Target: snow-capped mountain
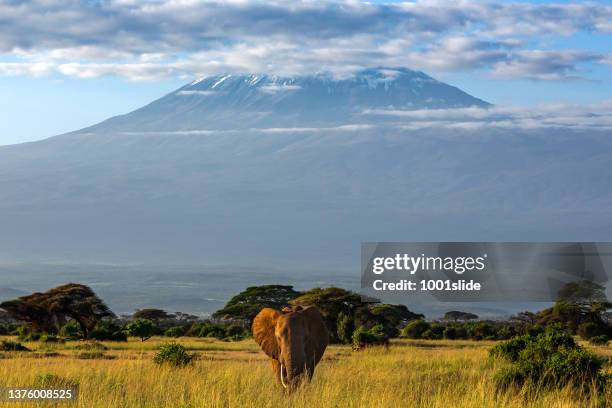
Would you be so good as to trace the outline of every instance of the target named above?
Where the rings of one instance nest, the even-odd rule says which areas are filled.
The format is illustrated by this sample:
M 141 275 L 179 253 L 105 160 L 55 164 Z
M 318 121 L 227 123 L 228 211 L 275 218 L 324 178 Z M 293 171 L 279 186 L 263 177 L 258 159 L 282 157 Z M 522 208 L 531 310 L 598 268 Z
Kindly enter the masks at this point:
M 253 75 L 222 75 L 199 79 L 133 112 L 78 131 L 37 142 L 0 147 L 0 260 L 45 261 L 63 262 L 216 265 L 221 272 L 209 281 L 191 272 L 182 275 L 175 288 L 196 287 L 203 297 L 217 298 L 220 286 L 235 293 L 251 283 L 283 283 L 277 276 L 299 277 L 306 287 L 338 283 L 336 270 L 358 282 L 361 241 L 530 241 L 609 240 L 612 229 L 612 134 L 604 128 L 537 126 L 537 118 L 527 127 L 498 126 L 483 119 L 478 126 L 454 126 L 452 116 L 446 116 L 442 125 L 427 122 L 415 127 L 411 116 L 370 115 L 368 111 L 445 112 L 450 107 L 489 107 L 485 102 L 421 73 L 402 69 L 372 69 L 341 81 L 323 76 L 287 78 Z M 167 284 L 144 273 L 126 290 L 127 277 L 103 279 L 88 268 L 70 272 L 74 279 L 129 298 L 144 285 L 163 295 Z M 39 282 L 45 271 L 35 276 L 26 271 L 5 277 L 4 285 L 18 289 L 31 288 L 23 282 Z M 273 279 L 260 274 L 250 281 L 233 277 L 234 265 L 240 265 L 243 277 L 255 270 L 273 268 L 278 272 Z M 145 305 L 165 306 L 163 302 L 146 303 L 154 293 L 137 292 Z M 54 272 L 38 290 L 62 282 Z
M 377 68 L 362 71 L 346 79 L 335 79 L 327 75 L 300 76 L 290 78 L 266 75 L 246 75 L 226 74 L 201 78 L 129 114 L 113 118 L 87 130 L 91 132 L 145 132 L 261 128 L 333 126 L 338 125 L 370 123 L 375 119 L 363 113 L 378 109 L 426 109 L 476 107 L 488 107 L 488 103 L 467 94 L 459 89 L 434 79 L 424 73 L 401 68 Z

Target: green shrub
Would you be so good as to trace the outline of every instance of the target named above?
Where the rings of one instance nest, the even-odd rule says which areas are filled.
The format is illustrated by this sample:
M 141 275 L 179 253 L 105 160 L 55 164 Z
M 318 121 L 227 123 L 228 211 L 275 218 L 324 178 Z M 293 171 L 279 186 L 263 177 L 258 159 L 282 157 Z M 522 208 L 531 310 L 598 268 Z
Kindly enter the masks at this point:
M 401 336 L 412 339 L 418 339 L 422 338 L 423 333 L 430 329 L 430 324 L 422 320 L 413 320 L 404 327 L 401 332 Z
M 348 344 L 352 343 L 352 337 L 355 330 L 355 326 L 353 318 L 349 315 L 342 312 L 338 315 L 337 322 L 337 334 L 339 339 L 341 343 Z
M 90 338 L 100 341 L 127 341 L 127 335 L 117 323 L 111 320 L 104 320 L 96 325 L 89 335 Z
M 140 338 L 143 342 L 147 340 L 152 337 L 156 329 L 152 321 L 147 319 L 138 319 L 131 322 L 126 326 L 125 330 L 132 336 Z
M 495 340 L 493 327 L 491 324 L 484 322 L 478 322 L 473 328 L 471 332 L 471 338 L 475 340 L 491 339 L 492 335 Z
M 523 336 L 517 337 L 493 347 L 490 351 L 491 356 L 502 357 L 512 364 L 499 370 L 494 379 L 499 390 L 514 385 L 520 385 L 527 381 L 545 386 L 562 387 L 571 384 L 578 386 L 588 385 L 592 383 L 602 386 L 605 382 L 605 377 L 601 372 L 604 362 L 600 357 L 578 345 L 570 334 L 554 329 L 535 336 Z
M 242 326 L 235 324 L 229 324 L 225 329 L 225 333 L 226 337 L 231 339 L 234 340 L 238 340 L 242 339 L 246 337 L 248 333 L 243 326 Z
M 175 326 L 168 328 L 164 333 L 164 335 L 168 337 L 173 337 L 175 338 L 183 336 L 185 334 L 185 330 L 183 327 L 179 326 Z
M 207 322 L 195 322 L 186 333 L 187 336 L 204 337 L 212 337 L 222 339 L 226 337 L 226 331 L 224 327 L 220 325 Z
M 491 356 L 504 358 L 512 362 L 517 361 L 519 356 L 520 352 L 524 350 L 526 346 L 532 339 L 530 336 L 524 335 L 526 336 L 518 336 L 513 338 L 509 340 L 498 344 L 492 348 L 489 352 Z
M 542 325 L 536 324 L 532 325 L 527 325 L 525 328 L 525 334 L 531 336 L 536 336 L 540 334 L 544 333 L 545 329 Z
M 436 323 L 432 323 L 429 328 L 429 329 L 422 333 L 421 338 L 425 339 L 438 340 L 443 338 L 443 334 L 445 329 L 445 327 L 441 325 Z
M 69 340 L 78 340 L 84 338 L 83 333 L 79 324 L 76 321 L 72 320 L 61 327 L 59 332 L 60 336 L 65 338 Z
M 368 330 L 362 326 L 361 326 L 354 331 L 352 337 L 352 344 L 354 350 L 358 350 L 364 347 L 375 345 L 388 345 L 389 341 L 388 337 L 385 336 L 384 331 L 384 327 L 381 325 L 377 325 Z
M 39 341 L 41 334 L 36 332 L 32 332 L 27 326 L 21 326 L 17 328 L 16 333 L 20 341 L 29 342 Z
M 31 351 L 31 350 L 21 344 L 21 343 L 8 340 L 2 340 L 4 341 L 0 341 L 0 351 L 27 351 L 25 352 Z
M 453 340 L 458 338 L 458 335 L 457 330 L 455 327 L 451 326 L 448 326 L 444 329 L 443 336 L 446 339 Z
M 504 324 L 504 325 L 500 327 L 497 331 L 496 338 L 502 340 L 510 339 L 516 335 L 516 332 L 513 327 L 508 324 Z
M 157 352 L 154 357 L 154 362 L 160 365 L 167 364 L 174 367 L 183 367 L 192 363 L 193 359 L 195 358 L 195 354 L 191 354 L 186 351 L 185 347 L 179 344 L 175 343 L 170 343 L 161 346 Z
M 213 324 L 204 324 L 198 333 L 198 337 L 205 337 L 223 339 L 226 335 L 225 331 L 222 326 Z
M 578 333 L 582 339 L 587 340 L 593 337 L 598 336 L 605 334 L 605 330 L 602 326 L 592 322 L 584 322 L 578 326 Z
M 607 345 L 609 341 L 609 339 L 607 335 L 600 335 L 598 336 L 594 336 L 590 338 L 589 342 L 594 345 Z

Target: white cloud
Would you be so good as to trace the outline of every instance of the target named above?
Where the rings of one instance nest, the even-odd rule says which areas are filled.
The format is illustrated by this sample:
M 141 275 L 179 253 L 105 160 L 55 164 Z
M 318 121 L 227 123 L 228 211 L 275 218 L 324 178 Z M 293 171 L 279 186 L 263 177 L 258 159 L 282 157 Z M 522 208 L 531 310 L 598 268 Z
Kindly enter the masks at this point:
M 157 0 L 153 1 L 111 0 L 92 2 L 77 2 L 69 0 L 35 0 L 22 2 L 0 2 L 0 63 L 23 64 L 4 67 L 0 74 L 40 75 L 54 73 L 85 78 L 106 75 L 122 76 L 134 80 L 153 80 L 164 77 L 191 77 L 222 72 L 255 72 L 285 75 L 328 71 L 338 76 L 347 76 L 368 66 L 403 66 L 431 71 L 488 70 L 497 78 L 563 79 L 581 76 L 581 64 L 596 64 L 609 59 L 609 55 L 579 55 L 579 51 L 558 49 L 548 50 L 545 41 L 558 39 L 579 32 L 595 32 L 605 35 L 612 33 L 612 6 L 602 3 L 556 4 L 508 3 L 483 3 L 475 1 L 423 1 L 387 4 L 376 4 L 353 1 L 276 1 L 236 0 L 227 2 L 204 0 Z
M 259 88 L 262 92 L 267 93 L 273 94 L 275 93 L 296 91 L 302 88 L 298 85 L 284 84 L 270 84 L 268 85 L 264 85 Z
M 35 77 L 45 76 L 54 71 L 55 67 L 53 64 L 41 62 L 29 63 L 5 62 L 0 62 L 0 75 L 13 76 L 27 75 Z
M 552 104 L 528 107 L 500 107 L 482 108 L 474 107 L 468 108 L 446 109 L 394 110 L 369 110 L 364 112 L 365 117 L 373 117 L 388 118 L 393 125 L 412 129 L 434 126 L 440 126 L 456 128 L 502 127 L 517 128 L 564 128 L 612 130 L 612 100 L 599 103 L 584 105 L 560 104 Z

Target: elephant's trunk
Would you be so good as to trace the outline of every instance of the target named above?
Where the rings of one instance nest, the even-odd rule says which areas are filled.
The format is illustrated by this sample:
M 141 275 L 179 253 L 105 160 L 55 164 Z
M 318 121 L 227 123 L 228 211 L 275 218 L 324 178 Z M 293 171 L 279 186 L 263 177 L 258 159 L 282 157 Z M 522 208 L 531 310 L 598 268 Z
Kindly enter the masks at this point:
M 292 346 L 292 350 L 287 353 L 284 363 L 284 366 L 286 374 L 285 380 L 288 386 L 295 386 L 304 372 L 305 366 L 305 354 L 303 350 L 303 346 L 301 344 Z M 281 367 L 281 375 L 283 375 L 283 367 Z M 283 380 L 282 376 L 280 380 Z

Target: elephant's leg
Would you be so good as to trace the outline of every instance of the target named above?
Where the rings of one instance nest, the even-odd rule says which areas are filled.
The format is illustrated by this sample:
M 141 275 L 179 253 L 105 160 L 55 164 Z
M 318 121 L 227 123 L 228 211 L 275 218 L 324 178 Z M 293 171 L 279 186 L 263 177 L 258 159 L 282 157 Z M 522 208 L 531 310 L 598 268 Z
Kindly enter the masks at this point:
M 281 370 L 281 366 L 278 360 L 274 359 L 271 359 L 272 364 L 272 368 L 274 372 L 275 378 L 277 383 L 282 386 L 281 380 L 280 378 Z
M 316 364 L 314 361 L 308 361 L 306 365 L 306 372 L 308 381 L 311 381 L 313 376 Z

